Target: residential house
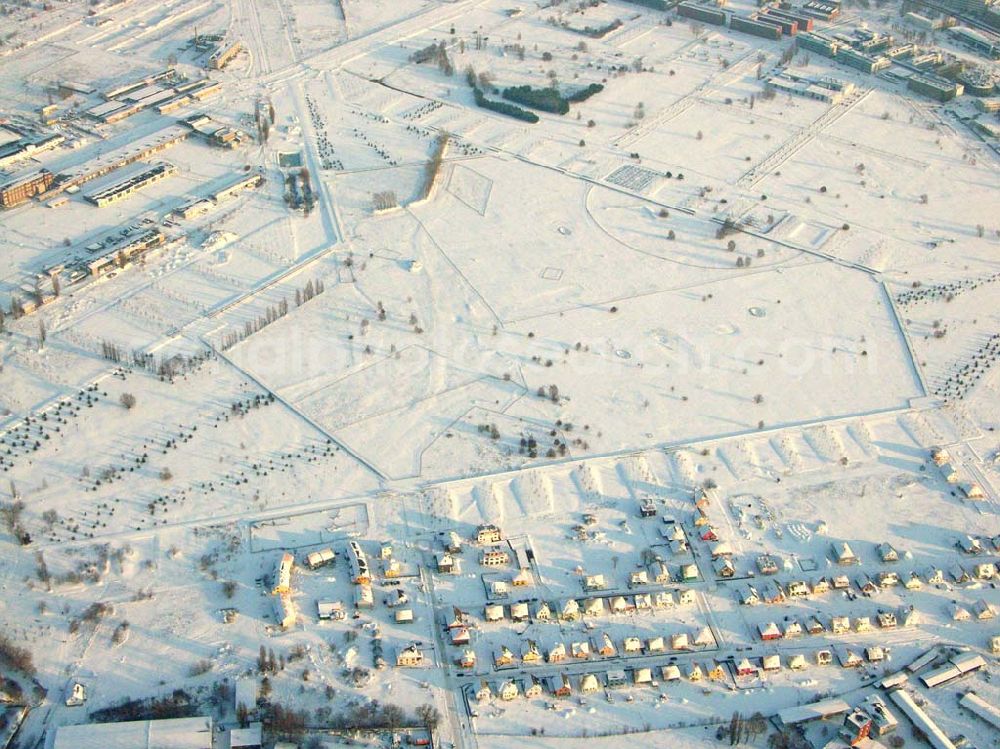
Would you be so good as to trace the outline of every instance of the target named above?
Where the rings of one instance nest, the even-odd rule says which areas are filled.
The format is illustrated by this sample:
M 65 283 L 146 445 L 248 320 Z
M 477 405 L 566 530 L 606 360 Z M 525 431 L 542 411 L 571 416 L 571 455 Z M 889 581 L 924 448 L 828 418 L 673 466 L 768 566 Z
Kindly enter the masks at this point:
M 412 609 L 408 608 L 399 608 L 395 610 L 394 619 L 396 623 L 401 624 L 412 623 L 414 620 L 414 615 Z
M 984 580 L 990 579 L 996 576 L 997 572 L 997 568 L 995 564 L 991 562 L 984 562 L 973 565 L 972 572 L 977 579 Z
M 643 593 L 634 595 L 634 606 L 637 611 L 648 611 L 653 608 L 652 595 L 648 593 Z
M 608 688 L 619 688 L 625 686 L 627 682 L 627 677 L 624 670 L 612 670 L 607 672 L 606 678 Z
M 696 592 L 692 589 L 682 589 L 678 591 L 678 604 L 682 606 L 685 605 L 694 605 L 696 602 Z
M 649 578 L 658 584 L 663 584 L 671 582 L 671 578 L 668 566 L 662 561 L 654 561 L 649 567 Z
M 641 653 L 642 644 L 641 641 L 638 637 L 630 636 L 623 639 L 624 655 L 633 655 Z
M 646 570 L 642 569 L 630 571 L 628 583 L 629 588 L 640 587 L 645 586 L 649 584 L 649 579 Z
M 876 548 L 878 555 L 883 563 L 891 563 L 899 561 L 899 553 L 892 545 L 887 542 L 881 542 Z
M 469 629 L 465 627 L 459 627 L 450 630 L 451 634 L 451 643 L 455 646 L 469 644 L 471 641 L 471 634 Z
M 996 612 L 992 605 L 988 603 L 985 599 L 980 598 L 973 604 L 972 611 L 976 618 L 980 620 L 986 620 L 995 618 Z
M 653 682 L 652 671 L 649 667 L 642 667 L 634 670 L 633 675 L 633 682 L 638 686 L 649 685 Z
M 831 581 L 831 585 L 834 590 L 844 590 L 850 587 L 850 578 L 845 574 L 839 574 L 832 577 Z
M 781 662 L 779 654 L 765 654 L 762 659 L 762 668 L 765 672 L 774 673 L 781 670 Z
M 716 576 L 720 578 L 731 578 L 735 576 L 736 572 L 736 566 L 730 557 L 726 557 L 716 560 L 713 564 Z
M 847 542 L 843 542 L 833 545 L 834 560 L 841 565 L 851 565 L 858 564 L 859 560 Z
M 820 620 L 815 616 L 812 616 L 807 619 L 806 626 L 806 631 L 811 635 L 816 635 L 824 633 L 826 629 Z
M 675 604 L 675 600 L 673 594 L 669 591 L 657 591 L 653 596 L 653 604 L 654 608 L 660 609 L 673 607 Z
M 525 699 L 533 699 L 541 696 L 543 689 L 541 680 L 535 676 L 531 676 L 529 682 L 524 690 Z
M 494 549 L 490 549 L 483 552 L 480 557 L 480 565 L 487 567 L 498 567 L 508 565 L 510 561 L 510 557 L 507 551 Z
M 760 574 L 771 575 L 777 574 L 780 568 L 777 558 L 770 554 L 764 554 L 757 557 L 756 564 L 758 570 Z
M 504 609 L 503 605 L 494 603 L 495 604 L 487 604 L 484 609 L 484 618 L 486 622 L 496 622 L 504 619 Z
M 871 578 L 867 575 L 863 574 L 858 576 L 856 582 L 859 590 L 863 595 L 870 596 L 879 592 L 879 585 Z
M 810 590 L 808 585 L 805 581 L 799 580 L 788 582 L 786 588 L 788 597 L 804 597 L 810 595 Z
M 964 568 L 960 565 L 956 564 L 951 567 L 950 573 L 956 584 L 966 584 L 972 582 L 972 575 Z
M 583 580 L 583 588 L 587 591 L 597 591 L 607 589 L 607 584 L 603 574 L 585 576 Z
M 800 636 L 805 632 L 802 625 L 797 619 L 791 619 L 786 623 L 783 633 L 783 638 L 792 638 Z
M 507 598 L 510 592 L 508 583 L 506 581 L 498 580 L 490 581 L 490 593 L 492 598 Z
M 417 667 L 423 665 L 425 658 L 423 652 L 418 649 L 416 645 L 410 645 L 400 650 L 397 655 L 396 664 L 399 667 Z
M 968 621 L 972 618 L 970 613 L 966 608 L 954 602 L 950 607 L 950 614 L 953 621 Z
M 549 649 L 546 659 L 548 663 L 557 663 L 563 661 L 567 658 L 567 653 L 565 645 L 561 642 L 558 642 Z
M 714 561 L 720 558 L 733 556 L 734 551 L 732 546 L 733 545 L 726 541 L 721 541 L 714 544 L 711 548 L 711 556 Z
M 812 593 L 815 595 L 820 595 L 828 593 L 830 591 L 831 585 L 830 580 L 825 577 L 821 577 L 813 582 L 812 589 Z
M 688 563 L 686 564 L 682 564 L 680 569 L 681 579 L 686 582 L 691 581 L 699 580 L 699 573 L 697 565 L 693 563 Z
M 534 616 L 535 621 L 542 622 L 548 622 L 552 620 L 552 614 L 548 603 L 541 601 L 537 607 Z
M 661 636 L 654 636 L 647 641 L 646 650 L 647 654 L 658 653 L 664 652 L 666 648 L 664 638 Z
M 944 584 L 945 580 L 943 570 L 932 567 L 927 570 L 926 576 L 928 584 L 935 585 L 939 585 Z
M 511 577 L 511 585 L 514 587 L 530 587 L 533 583 L 533 578 L 530 569 L 520 569 Z
M 696 634 L 693 641 L 696 647 L 709 647 L 715 645 L 715 638 L 710 628 L 706 626 L 701 628 Z
M 879 627 L 883 629 L 894 629 L 897 625 L 897 620 L 895 614 L 890 611 L 881 611 L 877 613 L 876 619 Z
M 718 661 L 714 661 L 707 673 L 708 678 L 712 681 L 723 681 L 727 679 L 728 674 L 724 664 Z
M 493 697 L 492 692 L 486 680 L 481 680 L 480 685 L 475 694 L 476 701 L 481 704 L 491 701 Z
M 540 663 L 542 660 L 542 656 L 536 642 L 533 640 L 528 640 L 525 646 L 521 659 L 524 664 L 528 665 Z
M 479 544 L 483 545 L 499 543 L 502 541 L 502 533 L 499 527 L 493 524 L 482 524 L 477 527 L 475 541 Z
M 744 657 L 735 665 L 736 675 L 739 677 L 743 677 L 756 676 L 758 673 L 758 668 L 754 665 L 751 662 L 748 658 Z
M 669 665 L 663 666 L 661 670 L 661 674 L 664 682 L 677 681 L 681 679 L 681 672 L 679 666 L 670 663 Z
M 461 538 L 457 532 L 453 530 L 446 532 L 443 538 L 442 543 L 444 549 L 447 553 L 452 555 L 461 553 L 463 546 Z
M 641 499 L 639 511 L 642 518 L 649 518 L 656 517 L 657 513 L 655 502 L 651 496 Z
M 599 597 L 592 597 L 594 598 L 589 598 L 584 601 L 583 612 L 583 616 L 594 617 L 604 616 L 605 612 L 605 606 L 604 599 Z
M 585 641 L 571 642 L 571 654 L 574 659 L 588 659 L 591 654 L 591 650 L 589 642 Z
M 879 587 L 883 589 L 897 586 L 899 583 L 899 576 L 897 572 L 889 570 L 883 570 L 878 573 L 876 579 Z
M 765 641 L 768 641 L 781 639 L 782 635 L 781 631 L 775 622 L 769 622 L 767 623 L 762 623 L 758 625 L 758 633 L 761 639 Z
M 716 528 L 712 526 L 705 526 L 698 533 L 700 540 L 707 542 L 718 542 L 720 539 Z
M 458 562 L 452 554 L 445 552 L 436 555 L 436 566 L 438 574 L 456 574 L 459 572 L 458 567 Z
M 513 680 L 507 680 L 502 683 L 499 692 L 500 699 L 504 701 L 510 701 L 514 699 L 518 696 L 519 692 L 517 685 Z
M 807 666 L 807 661 L 804 655 L 800 653 L 789 656 L 788 667 L 791 670 L 804 670 Z
M 700 682 L 704 677 L 704 672 L 702 666 L 694 662 L 690 662 L 687 667 L 686 676 L 690 682 Z
M 856 668 L 861 666 L 864 662 L 861 656 L 851 649 L 840 649 L 837 654 L 838 660 L 842 668 Z
M 913 605 L 901 606 L 897 614 L 897 618 L 900 626 L 905 627 L 914 627 L 920 623 L 920 616 Z
M 563 674 L 553 679 L 554 685 L 552 692 L 555 697 L 564 698 L 571 696 L 572 692 L 572 687 L 569 676 L 565 674 Z
M 506 646 L 502 646 L 500 651 L 494 658 L 494 665 L 498 668 L 514 665 L 516 658 L 512 650 Z
M 770 580 L 765 583 L 762 589 L 761 593 L 763 601 L 768 604 L 778 604 L 784 602 L 785 598 L 784 592 L 779 584 L 775 580 Z
M 983 549 L 981 539 L 966 535 L 959 539 L 957 544 L 964 553 L 972 555 L 982 553 Z
M 615 596 L 610 599 L 610 608 L 612 614 L 624 614 L 629 608 L 625 598 L 622 596 Z
M 911 571 L 909 576 L 905 579 L 904 586 L 907 590 L 918 590 L 922 588 L 923 584 L 920 577 L 916 571 Z
M 831 621 L 831 628 L 833 635 L 841 634 L 850 631 L 851 626 L 849 617 L 845 616 L 834 616 Z
M 870 646 L 865 648 L 865 658 L 872 663 L 876 663 L 884 661 L 885 655 L 883 648 L 879 646 Z
M 833 653 L 829 650 L 823 649 L 816 652 L 816 661 L 818 665 L 830 665 L 833 660 Z
M 740 598 L 742 604 L 750 606 L 758 605 L 762 602 L 761 597 L 756 587 L 750 584 L 747 584 L 741 587 Z
M 682 632 L 680 633 L 674 633 L 671 637 L 671 650 L 686 650 L 690 649 L 690 641 L 688 635 Z M 662 638 L 655 638 L 658 639 L 662 645 Z
M 325 548 L 317 551 L 311 552 L 306 556 L 306 565 L 312 570 L 314 570 L 334 562 L 335 558 L 335 554 L 333 550 L 329 548 Z
M 560 614 L 560 618 L 565 621 L 577 621 L 580 617 L 580 608 L 579 604 L 576 600 L 571 598 L 566 601 L 563 606 Z
M 526 602 L 518 602 L 510 605 L 510 616 L 512 621 L 516 623 L 520 623 L 528 621 L 530 617 L 528 605 Z
M 462 668 L 469 669 L 474 668 L 476 664 L 476 653 L 471 649 L 465 649 L 462 654 L 459 660 L 459 664 Z
M 280 557 L 275 573 L 275 583 L 272 589 L 272 595 L 288 594 L 291 590 L 291 576 L 294 564 L 294 558 L 292 554 L 286 552 Z
M 854 630 L 859 633 L 872 631 L 873 627 L 870 617 L 865 616 L 855 618 L 854 623 Z
M 598 649 L 598 653 L 603 657 L 614 657 L 617 653 L 616 648 L 609 634 L 604 632 L 602 635 L 601 644 Z
M 600 690 L 600 685 L 598 679 L 594 674 L 588 673 L 583 676 L 580 682 L 580 690 L 582 694 L 594 694 Z

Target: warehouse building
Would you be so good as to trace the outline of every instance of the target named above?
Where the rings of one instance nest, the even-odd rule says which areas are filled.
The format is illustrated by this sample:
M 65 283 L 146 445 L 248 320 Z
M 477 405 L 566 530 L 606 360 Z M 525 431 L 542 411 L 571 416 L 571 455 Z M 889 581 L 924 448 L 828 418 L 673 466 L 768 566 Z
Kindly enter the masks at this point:
M 677 7 L 677 11 L 679 15 L 706 23 L 717 25 L 725 25 L 726 19 L 726 14 L 721 10 L 696 3 L 687 1 L 680 3 Z
M 1000 59 L 1000 39 L 997 35 L 964 27 L 954 27 L 951 32 L 956 41 L 971 50 L 991 59 Z
M 129 198 L 137 192 L 176 173 L 178 168 L 168 162 L 157 162 L 139 172 L 86 195 L 87 200 L 98 207 L 102 207 Z
M 241 50 L 243 45 L 238 41 L 232 42 L 224 42 L 212 53 L 208 59 L 209 67 L 216 70 L 222 70 Z
M 782 33 L 780 28 L 771 24 L 753 20 L 752 19 L 733 15 L 730 20 L 730 29 L 767 39 L 776 40 L 781 39 Z
M 62 188 L 77 186 L 106 175 L 115 170 L 139 161 L 179 143 L 189 136 L 190 130 L 179 125 L 174 125 L 156 132 L 131 144 L 124 146 L 92 159 L 79 166 L 61 173 L 57 177 L 57 185 Z
M 213 722 L 211 717 L 191 717 L 170 719 L 87 724 L 57 727 L 52 749 L 213 749 Z
M 44 193 L 53 183 L 54 178 L 52 173 L 44 170 L 32 175 L 12 181 L 0 186 L 0 207 L 11 208 L 26 202 L 35 196 Z
M 941 102 L 945 102 L 963 94 L 963 85 L 945 78 L 929 74 L 918 74 L 910 77 L 907 83 L 908 89 Z

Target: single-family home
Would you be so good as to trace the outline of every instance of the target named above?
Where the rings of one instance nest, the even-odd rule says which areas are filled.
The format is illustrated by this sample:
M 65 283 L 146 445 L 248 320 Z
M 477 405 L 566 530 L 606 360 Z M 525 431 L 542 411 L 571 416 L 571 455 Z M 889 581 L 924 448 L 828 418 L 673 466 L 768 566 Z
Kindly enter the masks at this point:
M 583 578 L 583 588 L 587 591 L 599 591 L 607 588 L 607 583 L 603 574 L 596 574 L 594 575 L 588 575 Z
M 649 581 L 648 575 L 645 569 L 641 569 L 630 571 L 628 583 L 629 588 L 640 587 L 648 585 Z
M 762 623 L 758 625 L 758 633 L 761 639 L 761 640 L 768 641 L 781 639 L 782 635 L 781 631 L 777 624 L 773 622 Z
M 805 632 L 802 625 L 797 619 L 791 619 L 785 624 L 783 632 L 783 637 L 787 639 L 800 636 Z
M 641 667 L 634 670 L 633 675 L 633 682 L 637 685 L 648 685 L 652 683 L 653 679 L 651 669 L 647 667 Z
M 856 617 L 853 624 L 855 631 L 860 633 L 863 632 L 869 632 L 873 629 L 870 617 L 866 616 Z
M 826 649 L 822 649 L 816 652 L 816 661 L 818 665 L 830 665 L 833 660 L 833 655 L 831 651 Z
M 673 607 L 675 604 L 675 600 L 673 594 L 669 591 L 659 591 L 653 594 L 653 604 L 654 608 L 661 609 Z
M 735 564 L 730 557 L 724 557 L 714 561 L 713 566 L 716 576 L 720 578 L 731 578 L 735 576 L 736 572 L 736 568 Z
M 624 637 L 623 643 L 624 655 L 633 655 L 641 652 L 642 644 L 640 638 L 633 636 Z
M 686 676 L 690 682 L 700 682 L 704 677 L 704 672 L 702 666 L 699 664 L 694 662 L 690 662 L 687 667 Z
M 542 661 L 542 655 L 535 641 L 529 639 L 524 647 L 521 659 L 523 663 L 529 665 L 539 663 Z
M 758 669 L 748 658 L 744 657 L 735 665 L 736 675 L 740 677 L 756 676 L 758 673 Z
M 499 543 L 502 539 L 502 533 L 499 527 L 493 524 L 482 524 L 477 527 L 475 539 L 477 543 L 482 545 Z
M 806 626 L 806 631 L 811 635 L 816 635 L 824 633 L 826 629 L 820 620 L 815 616 L 812 616 L 807 619 Z
M 605 632 L 602 634 L 601 643 L 598 649 L 599 655 L 603 657 L 614 657 L 617 653 L 616 648 L 609 634 Z
M 872 663 L 882 662 L 885 658 L 885 654 L 882 647 L 876 645 L 874 646 L 869 646 L 865 648 L 865 656 L 868 661 Z
M 516 698 L 519 694 L 519 690 L 514 680 L 507 680 L 502 683 L 499 692 L 500 699 L 504 701 L 510 701 Z
M 792 670 L 804 670 L 807 666 L 807 661 L 804 655 L 800 653 L 790 655 L 788 662 L 788 668 Z
M 761 554 L 756 559 L 756 565 L 760 574 L 771 575 L 777 574 L 780 568 L 779 561 L 774 555 L 768 554 Z
M 400 650 L 397 655 L 396 664 L 399 667 L 417 667 L 423 665 L 425 659 L 422 651 L 418 649 L 416 645 L 410 645 Z
M 494 603 L 492 604 L 487 604 L 484 608 L 484 618 L 486 622 L 496 622 L 504 619 L 504 606 L 501 604 Z
M 677 681 L 681 679 L 681 672 L 679 667 L 674 664 L 668 664 L 670 665 L 663 666 L 661 670 L 661 674 L 664 682 Z
M 833 616 L 831 622 L 831 630 L 833 634 L 842 634 L 851 630 L 850 617 L 845 616 Z
M 833 548 L 834 558 L 837 563 L 841 565 L 852 565 L 857 564 L 859 560 L 847 542 L 842 542 L 838 544 L 833 544 Z
M 450 630 L 451 636 L 451 643 L 455 646 L 467 644 L 471 643 L 471 635 L 470 630 L 466 627 L 459 627 Z
M 988 603 L 985 599 L 980 598 L 973 604 L 972 611 L 976 618 L 980 620 L 986 620 L 995 618 L 996 612 L 992 605 Z
M 619 688 L 625 686 L 627 683 L 627 676 L 624 670 L 609 670 L 606 676 L 608 688 Z
M 510 616 L 512 621 L 516 623 L 526 622 L 530 617 L 528 604 L 525 602 L 512 603 L 510 607 Z
M 681 564 L 680 571 L 681 579 L 686 582 L 691 581 L 699 580 L 699 573 L 697 565 L 692 563 Z
M 574 599 L 570 598 L 564 603 L 560 614 L 560 618 L 565 621 L 577 621 L 580 617 L 580 607 L 578 602 Z
M 796 580 L 788 583 L 786 587 L 788 597 L 804 597 L 810 595 L 810 590 L 806 581 L 800 580 Z
M 652 595 L 649 593 L 642 593 L 634 595 L 634 608 L 638 611 L 648 611 L 653 608 Z
M 541 680 L 535 676 L 531 676 L 524 690 L 525 699 L 533 699 L 541 696 L 543 689 Z
M 883 629 L 894 629 L 897 625 L 897 620 L 895 614 L 890 611 L 879 611 L 876 616 L 876 619 L 879 627 Z
M 567 653 L 565 645 L 561 642 L 558 642 L 549 649 L 546 659 L 548 663 L 557 663 L 563 661 L 567 658 Z
M 694 590 L 689 588 L 678 590 L 678 605 L 684 606 L 685 605 L 694 605 L 696 602 L 696 594 Z
M 585 641 L 577 641 L 571 643 L 571 654 L 574 659 L 588 659 L 591 654 L 591 650 L 589 642 Z
M 463 668 L 470 669 L 475 667 L 476 663 L 476 655 L 473 649 L 466 648 L 463 652 L 459 659 L 459 665 Z
M 661 636 L 655 636 L 648 639 L 646 646 L 646 650 L 647 654 L 664 652 L 666 648 L 664 638 Z
M 583 615 L 589 617 L 597 617 L 605 615 L 605 606 L 604 599 L 599 597 L 594 597 L 584 600 Z
M 706 626 L 700 629 L 695 635 L 693 642 L 696 647 L 709 647 L 715 645 L 715 638 L 710 628 Z
M 671 650 L 686 650 L 690 649 L 690 641 L 687 633 L 679 632 L 671 635 Z M 662 638 L 657 638 L 662 645 Z
M 588 673 L 583 675 L 580 682 L 580 690 L 582 694 L 593 694 L 599 691 L 600 687 L 599 681 L 595 675 L 590 673 Z
M 480 557 L 480 565 L 487 567 L 494 567 L 505 566 L 509 564 L 510 558 L 508 552 L 496 549 L 490 549 L 483 552 Z
M 878 543 L 876 550 L 882 562 L 886 563 L 899 562 L 899 553 L 892 545 L 887 542 Z
M 535 610 L 534 619 L 539 622 L 549 622 L 552 618 L 551 610 L 548 604 L 544 601 L 541 601 Z
M 773 673 L 781 670 L 781 662 L 779 654 L 765 654 L 762 659 L 762 669 L 766 672 Z
M 501 647 L 501 651 L 494 656 L 494 663 L 497 668 L 513 665 L 515 663 L 516 657 L 512 650 L 505 645 Z
M 492 700 L 493 695 L 489 685 L 486 680 L 481 680 L 480 685 L 475 694 L 476 701 L 481 704 Z

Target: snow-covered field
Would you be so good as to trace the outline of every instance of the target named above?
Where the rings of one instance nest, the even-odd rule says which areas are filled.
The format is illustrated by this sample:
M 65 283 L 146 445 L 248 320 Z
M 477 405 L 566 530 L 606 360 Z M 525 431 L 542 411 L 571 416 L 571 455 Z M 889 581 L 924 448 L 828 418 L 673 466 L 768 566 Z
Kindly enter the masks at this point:
M 517 3 L 495 0 L 134 0 L 5 5 L 0 45 L 0 148 L 57 134 L 53 146 L 0 165 L 0 187 L 49 170 L 56 187 L 0 213 L 0 695 L 31 708 L 13 746 L 52 747 L 58 726 L 107 719 L 125 700 L 180 699 L 227 730 L 244 718 L 232 699 L 236 683 L 260 688 L 266 747 L 289 732 L 301 747 L 392 743 L 392 728 L 418 733 L 430 713 L 436 746 L 553 748 L 638 741 L 656 747 L 725 745 L 734 713 L 769 719 L 739 740 L 757 747 L 822 747 L 836 735 L 839 717 L 792 735 L 773 718 L 781 709 L 832 696 L 859 706 L 881 678 L 935 647 L 938 665 L 960 650 L 985 656 L 983 669 L 938 689 L 907 683 L 947 735 L 981 748 L 997 744 L 991 727 L 955 704 L 970 689 L 996 704 L 997 562 L 1000 557 L 1000 250 L 998 142 L 975 128 L 988 120 L 966 95 L 944 105 L 917 96 L 893 75 L 867 75 L 821 56 L 628 1 Z M 861 27 L 943 49 L 959 61 L 1000 71 L 938 31 L 929 42 L 903 24 L 898 2 L 871 9 L 851 2 L 821 33 L 853 35 Z M 508 86 L 596 93 L 531 122 L 477 106 L 472 84 L 501 104 Z M 767 91 L 765 80 L 777 72 L 854 84 L 839 104 Z M 162 160 L 175 172 L 100 209 L 85 197 Z M 178 123 L 188 138 L 67 188 L 66 176 L 131 153 Z M 481 524 L 499 525 L 509 560 L 492 567 L 474 539 Z M 276 571 L 284 551 L 295 556 L 287 600 L 297 614 L 282 625 Z M 373 583 L 369 607 L 348 561 L 352 541 L 366 553 Z M 438 569 L 450 531 L 463 541 L 456 574 Z M 89 110 L 134 102 L 141 110 L 111 123 Z M 241 47 L 220 71 L 208 59 L 228 41 Z M 121 247 L 152 231 L 155 246 L 132 257 Z M 310 570 L 305 556 L 329 546 L 334 564 Z M 279 707 L 301 712 L 308 731 L 290 731 Z M 342 603 L 345 618 L 319 619 L 320 604 Z M 236 181 L 260 174 L 263 183 L 220 197 Z M 75 683 L 86 687 L 85 707 L 64 704 Z M 931 461 L 933 446 L 948 450 L 948 471 Z M 757 4 L 738 0 L 725 11 L 748 16 Z M 902 714 L 899 736 L 920 745 Z M 845 542 L 859 564 L 837 564 Z M 842 573 L 848 587 L 820 591 Z M 208 82 L 204 100 L 182 98 Z M 559 617 L 579 603 L 583 617 Z

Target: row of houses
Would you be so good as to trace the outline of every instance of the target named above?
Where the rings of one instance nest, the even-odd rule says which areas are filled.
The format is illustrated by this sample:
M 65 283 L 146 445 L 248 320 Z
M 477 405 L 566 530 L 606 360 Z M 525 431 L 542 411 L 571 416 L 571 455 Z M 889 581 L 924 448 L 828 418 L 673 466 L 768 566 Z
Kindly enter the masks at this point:
M 531 621 L 538 622 L 575 622 L 587 618 L 594 618 L 609 615 L 619 615 L 696 604 L 696 592 L 691 589 L 681 589 L 677 591 L 661 591 L 631 595 L 618 595 L 607 597 L 591 597 L 580 601 L 574 598 L 567 599 L 560 605 L 543 601 L 534 602 L 534 611 L 526 601 L 509 604 L 491 603 L 484 606 L 484 621 L 489 622 L 499 622 L 508 618 L 515 623 Z
M 966 498 L 972 500 L 985 500 L 985 493 L 979 483 L 968 480 L 953 462 L 950 455 L 946 449 L 941 447 L 934 447 L 931 451 L 931 459 L 947 483 L 957 486 Z M 924 87 L 933 90 L 934 78 L 923 81 Z M 961 91 L 954 92 L 954 89 L 947 89 L 953 92 L 943 100 L 952 99 L 956 95 L 961 95 Z M 954 86 L 954 82 L 946 80 L 940 86 L 950 83 Z
M 858 633 L 872 632 L 877 628 L 887 630 L 917 626 L 920 617 L 912 606 L 903 606 L 897 612 L 889 611 L 878 611 L 874 618 L 867 616 L 860 616 L 852 618 L 848 616 L 831 616 L 829 626 L 824 625 L 817 614 L 809 617 L 804 624 L 795 618 L 787 619 L 780 627 L 775 621 L 757 624 L 757 635 L 763 641 L 770 641 L 793 638 L 805 635 L 817 635 L 829 633 L 837 635 L 853 632 Z
M 626 635 L 618 646 L 608 633 L 603 633 L 598 642 L 591 639 L 571 642 L 568 648 L 563 641 L 555 642 L 543 651 L 534 639 L 527 640 L 520 654 L 516 654 L 505 645 L 492 657 L 496 669 L 521 665 L 530 666 L 558 663 L 569 660 L 586 660 L 592 658 L 610 658 L 661 654 L 670 651 L 680 652 L 715 647 L 716 641 L 710 628 L 704 627 L 695 633 L 679 632 L 666 636 L 656 635 L 646 638 Z

